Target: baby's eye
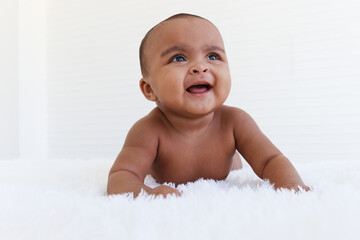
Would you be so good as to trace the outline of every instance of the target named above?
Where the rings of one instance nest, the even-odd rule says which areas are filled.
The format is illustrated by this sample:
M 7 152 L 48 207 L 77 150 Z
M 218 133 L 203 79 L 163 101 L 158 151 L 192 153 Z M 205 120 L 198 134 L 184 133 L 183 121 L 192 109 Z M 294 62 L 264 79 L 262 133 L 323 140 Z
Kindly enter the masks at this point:
M 207 58 L 210 60 L 220 60 L 220 58 L 217 54 L 211 53 L 213 54 L 209 54 Z
M 171 60 L 171 62 L 179 62 L 186 61 L 186 58 L 183 56 L 181 55 L 178 55 L 174 56 Z

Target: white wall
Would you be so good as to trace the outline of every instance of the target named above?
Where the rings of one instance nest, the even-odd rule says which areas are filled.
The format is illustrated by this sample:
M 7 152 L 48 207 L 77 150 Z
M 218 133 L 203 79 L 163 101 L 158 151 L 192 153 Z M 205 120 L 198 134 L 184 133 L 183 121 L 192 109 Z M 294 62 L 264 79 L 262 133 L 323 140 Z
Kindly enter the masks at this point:
M 358 159 L 359 154 L 360 134 L 360 67 L 360 2 L 356 1 L 257 1 L 244 5 L 228 15 L 229 19 L 234 19 L 231 24 L 224 28 L 224 37 L 228 40 L 232 65 L 233 80 L 234 80 L 232 96 L 227 103 L 243 107 L 250 112 L 262 128 L 270 137 L 290 158 L 300 161 L 321 159 L 328 160 Z
M 47 13 L 46 4 L 47 0 L 35 0 L 31 1 L 23 0 L 16 1 L 12 0 L 4 0 L 0 2 L 0 159 L 11 159 L 15 158 L 30 159 L 46 159 L 47 155 L 47 97 L 46 93 L 47 89 L 46 69 L 46 32 L 47 26 L 46 17 Z
M 19 126 L 19 116 L 18 109 L 19 105 L 18 96 L 18 53 L 17 49 L 18 29 L 18 5 L 17 1 L 5 0 L 0 2 L 0 159 L 8 159 L 17 158 L 19 155 Z
M 46 76 L 47 68 L 46 58 L 47 52 L 47 0 L 34 0 L 30 1 L 24 0 L 19 0 L 19 39 L 18 43 L 19 61 L 19 129 L 19 138 L 20 158 L 25 159 L 34 159 L 39 160 L 47 158 L 47 109 L 48 105 L 47 96 L 47 80 Z
M 147 113 L 153 106 L 143 98 L 138 88 L 140 73 L 138 65 L 138 46 L 143 36 L 150 27 L 174 13 L 187 12 L 198 14 L 210 19 L 218 26 L 224 37 L 230 61 L 233 80 L 233 88 L 227 103 L 246 109 L 257 121 L 264 131 L 286 155 L 299 162 L 316 159 L 334 159 L 357 158 L 360 128 L 359 65 L 360 60 L 359 3 L 352 1 L 265 1 L 183 1 L 179 2 L 157 1 L 84 1 L 53 1 L 48 1 L 49 73 L 49 152 L 52 157 L 115 157 L 130 126 L 139 118 Z
M 209 0 L 172 2 L 161 0 L 152 1 L 84 0 L 70 1 L 42 0 L 41 7 L 47 5 L 47 20 L 43 17 L 44 9 L 40 8 L 40 17 L 35 20 L 47 26 L 46 37 L 43 37 L 43 25 L 32 26 L 23 20 L 20 27 L 34 28 L 41 39 L 36 46 L 42 57 L 35 66 L 25 70 L 27 64 L 21 64 L 20 81 L 26 72 L 31 72 L 31 84 L 37 84 L 35 103 L 21 108 L 23 127 L 27 119 L 25 109 L 32 110 L 29 119 L 35 119 L 34 129 L 20 138 L 26 148 L 32 135 L 37 142 L 36 149 L 46 146 L 42 151 L 48 151 L 50 158 L 114 158 L 120 149 L 128 130 L 134 122 L 152 109 L 154 105 L 143 98 L 138 87 L 140 75 L 138 59 L 138 46 L 146 31 L 163 19 L 178 12 L 187 12 L 201 15 L 213 21 L 222 32 L 230 62 L 233 84 L 227 103 L 244 109 L 252 115 L 269 138 L 288 156 L 295 161 L 358 159 L 360 139 L 360 98 L 358 93 L 360 89 L 360 31 L 360 2 L 348 0 L 340 1 L 335 0 L 303 1 L 288 0 L 220 1 Z M 33 89 L 33 85 L 28 86 L 21 80 L 20 89 Z M 47 93 L 47 113 L 41 100 Z M 41 123 L 44 116 L 49 118 L 42 128 Z M 32 90 L 25 92 L 29 101 Z M 36 104 L 40 104 L 40 111 L 34 111 Z M 21 41 L 25 44 L 28 40 L 24 36 Z M 46 83 L 42 80 L 46 70 Z M 44 64 L 44 50 L 47 58 Z M 36 136 L 38 130 L 42 136 Z M 40 46 L 48 46 L 45 50 Z

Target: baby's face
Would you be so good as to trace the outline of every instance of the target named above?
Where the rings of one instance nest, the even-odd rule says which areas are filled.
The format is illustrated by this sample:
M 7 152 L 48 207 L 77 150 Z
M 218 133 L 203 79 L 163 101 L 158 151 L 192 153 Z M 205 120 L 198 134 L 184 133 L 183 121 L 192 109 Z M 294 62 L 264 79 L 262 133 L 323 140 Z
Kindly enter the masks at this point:
M 229 94 L 231 83 L 230 73 L 222 39 L 220 34 L 216 28 L 209 22 L 205 20 L 196 18 L 180 18 L 167 21 L 158 26 L 152 35 L 148 38 L 148 46 L 146 54 L 146 59 L 148 67 L 148 73 L 144 80 L 150 85 L 153 92 L 156 97 L 156 102 L 158 106 L 162 111 L 183 116 L 191 117 L 209 114 L 223 104 Z

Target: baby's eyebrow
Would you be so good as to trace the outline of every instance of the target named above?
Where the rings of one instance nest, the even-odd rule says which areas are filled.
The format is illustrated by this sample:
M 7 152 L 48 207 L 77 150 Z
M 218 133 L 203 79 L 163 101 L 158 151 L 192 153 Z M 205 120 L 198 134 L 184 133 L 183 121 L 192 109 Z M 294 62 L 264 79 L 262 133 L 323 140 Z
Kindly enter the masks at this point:
M 191 48 L 185 45 L 174 45 L 172 46 L 161 53 L 161 57 L 163 57 L 167 55 L 172 52 L 176 51 L 185 52 L 189 50 Z M 204 52 L 219 51 L 225 54 L 225 50 L 222 48 L 216 45 L 206 45 L 202 47 L 202 49 Z
M 172 46 L 161 53 L 161 57 L 162 57 L 172 52 L 176 51 L 180 51 L 185 52 L 188 48 L 187 46 L 183 45 L 176 45 Z
M 204 52 L 219 51 L 225 54 L 225 50 L 222 48 L 218 46 L 214 45 L 206 45 L 202 48 L 206 51 Z

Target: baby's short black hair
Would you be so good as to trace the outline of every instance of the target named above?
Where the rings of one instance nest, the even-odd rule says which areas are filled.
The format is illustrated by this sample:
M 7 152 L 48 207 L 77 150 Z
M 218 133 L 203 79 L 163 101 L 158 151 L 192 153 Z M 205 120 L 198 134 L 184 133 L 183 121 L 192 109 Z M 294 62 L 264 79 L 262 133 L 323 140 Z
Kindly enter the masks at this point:
M 147 66 L 145 59 L 146 58 L 145 56 L 147 41 L 149 37 L 155 28 L 161 24 L 167 21 L 180 18 L 198 18 L 206 20 L 210 22 L 210 21 L 202 17 L 196 15 L 184 13 L 178 13 L 180 14 L 176 14 L 162 21 L 149 30 L 144 37 L 140 45 L 139 51 L 140 65 L 142 76 L 146 76 L 148 72 L 147 71 Z

